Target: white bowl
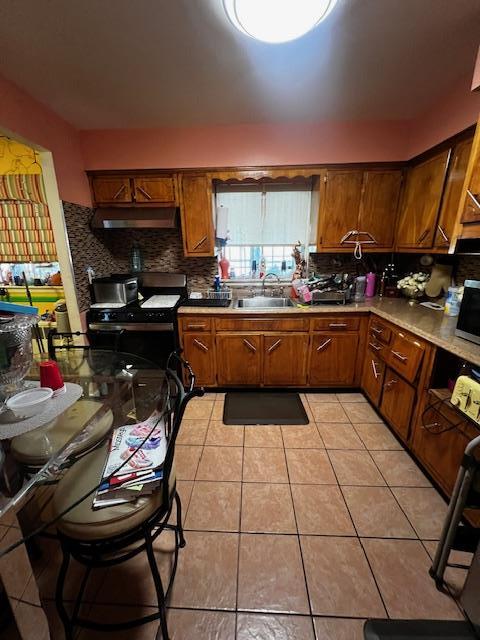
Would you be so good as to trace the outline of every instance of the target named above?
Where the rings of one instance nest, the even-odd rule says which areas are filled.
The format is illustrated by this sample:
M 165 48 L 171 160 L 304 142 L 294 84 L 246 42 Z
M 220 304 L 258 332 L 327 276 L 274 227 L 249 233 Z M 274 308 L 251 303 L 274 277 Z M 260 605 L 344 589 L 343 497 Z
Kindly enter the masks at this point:
M 28 418 L 43 413 L 47 406 L 48 402 L 53 395 L 52 389 L 44 387 L 36 387 L 16 394 L 7 400 L 6 405 L 18 418 Z

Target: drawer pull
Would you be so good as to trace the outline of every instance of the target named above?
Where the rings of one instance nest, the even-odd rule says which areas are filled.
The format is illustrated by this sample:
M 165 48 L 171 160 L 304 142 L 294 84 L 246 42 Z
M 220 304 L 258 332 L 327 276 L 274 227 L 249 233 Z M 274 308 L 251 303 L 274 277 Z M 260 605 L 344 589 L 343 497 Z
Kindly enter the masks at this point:
M 447 235 L 440 224 L 437 225 L 438 230 L 446 243 L 449 243 L 450 241 L 449 237 Z
M 469 190 L 467 188 L 467 193 L 468 195 L 471 199 L 476 207 L 476 208 L 480 210 L 480 202 L 479 197 L 480 199 L 480 194 L 474 194 Z
M 428 430 L 434 428 L 440 427 L 442 425 L 438 422 L 434 422 L 426 425 L 422 424 L 421 427 L 422 429 L 426 429 Z
M 193 250 L 195 250 L 201 246 L 207 239 L 207 238 L 206 234 L 201 240 L 194 245 Z
M 275 349 L 279 347 L 282 341 L 283 340 L 279 339 L 277 341 L 268 348 L 268 353 L 270 353 L 274 351 Z
M 374 343 L 373 342 L 369 342 L 369 346 L 373 349 L 377 351 L 381 351 L 382 347 L 381 346 Z
M 113 200 L 115 200 L 123 193 L 126 188 L 126 187 L 123 183 L 113 196 Z
M 256 353 L 257 350 L 256 347 L 247 340 L 243 338 L 243 342 L 252 353 Z
M 137 189 L 146 199 L 151 200 L 152 198 L 150 194 L 144 189 L 140 186 L 136 186 Z
M 195 344 L 205 352 L 209 352 L 209 348 L 203 343 L 197 339 L 194 339 L 194 344 Z
M 421 244 L 429 234 L 430 230 L 429 228 L 428 228 L 423 231 L 423 232 L 419 237 L 416 243 L 417 244 Z
M 398 380 L 394 379 L 390 379 L 385 385 L 384 390 L 386 391 L 390 391 L 393 385 L 397 384 L 398 382 Z
M 383 329 L 381 329 L 375 326 L 372 326 L 371 329 L 371 331 L 378 335 L 381 335 L 383 333 Z
M 393 355 L 400 360 L 400 361 L 405 362 L 408 360 L 407 356 L 405 356 L 400 353 L 396 351 L 393 350 L 391 351 L 392 355 Z
M 321 351 L 329 345 L 332 341 L 332 339 L 330 338 L 326 340 L 322 344 L 317 347 L 316 351 L 319 352 Z
M 187 326 L 188 329 L 201 329 L 206 328 L 206 324 L 192 324 L 188 323 Z
M 348 326 L 348 324 L 346 323 L 335 323 L 331 322 L 333 323 L 329 323 L 329 328 L 333 328 L 331 329 L 338 328 L 344 328 Z
M 380 374 L 377 369 L 377 363 L 372 359 L 371 361 L 373 372 L 375 379 L 378 379 L 380 376 Z

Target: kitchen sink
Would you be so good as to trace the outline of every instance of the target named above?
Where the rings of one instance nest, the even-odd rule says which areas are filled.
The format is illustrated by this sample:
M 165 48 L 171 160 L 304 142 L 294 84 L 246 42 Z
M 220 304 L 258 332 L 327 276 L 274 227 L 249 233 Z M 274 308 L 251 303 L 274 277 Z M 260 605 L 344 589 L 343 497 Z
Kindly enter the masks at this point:
M 254 308 L 258 309 L 271 308 L 282 308 L 294 306 L 292 301 L 288 298 L 262 297 L 259 296 L 251 298 L 239 299 L 235 302 L 235 308 Z

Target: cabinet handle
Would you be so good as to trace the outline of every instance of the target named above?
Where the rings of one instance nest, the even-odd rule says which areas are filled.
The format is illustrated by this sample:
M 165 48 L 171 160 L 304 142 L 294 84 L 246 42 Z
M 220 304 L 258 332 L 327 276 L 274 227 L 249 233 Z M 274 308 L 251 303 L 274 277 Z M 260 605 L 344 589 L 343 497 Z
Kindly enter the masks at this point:
M 189 324 L 191 323 L 187 324 L 187 328 L 190 329 L 202 329 L 206 327 L 206 324 Z
M 116 200 L 123 192 L 126 188 L 124 184 L 122 184 L 115 194 L 114 193 L 113 200 Z
M 373 349 L 377 351 L 381 351 L 382 347 L 372 342 L 369 342 L 369 346 Z
M 445 242 L 449 244 L 450 240 L 447 235 L 443 229 L 441 225 L 438 224 L 437 227 Z
M 329 323 L 329 328 L 344 328 L 348 326 L 347 323 Z
M 270 353 L 274 351 L 275 349 L 279 347 L 282 341 L 283 340 L 279 339 L 277 341 L 268 348 L 268 353 Z
M 384 387 L 385 392 L 386 391 L 390 391 L 392 386 L 398 383 L 398 380 L 394 379 L 392 379 L 386 383 Z
M 142 193 L 148 200 L 151 200 L 152 198 L 150 194 L 144 189 L 140 186 L 136 186 L 136 189 Z
M 257 350 L 256 347 L 247 340 L 245 339 L 243 339 L 243 342 L 251 352 L 256 353 Z
M 325 348 L 331 343 L 332 339 L 327 339 L 327 340 L 317 347 L 316 351 L 319 352 L 323 350 Z
M 373 372 L 375 379 L 378 379 L 380 376 L 380 374 L 377 369 L 377 363 L 372 359 L 371 361 Z
M 201 245 L 207 240 L 207 236 L 205 235 L 195 246 L 194 244 L 193 250 L 197 249 L 200 245 Z
M 428 227 L 419 237 L 417 241 L 416 240 L 416 244 L 420 244 L 427 236 L 430 230 Z
M 427 429 L 439 427 L 441 426 L 441 423 L 437 422 L 435 422 L 425 425 L 421 424 L 421 429 Z
M 209 352 L 209 348 L 207 346 L 197 339 L 194 339 L 194 344 L 195 344 L 205 352 Z
M 471 199 L 475 205 L 477 209 L 479 209 L 480 211 L 480 202 L 479 197 L 480 199 L 480 194 L 474 194 L 469 190 L 467 188 L 467 194 Z
M 405 362 L 408 360 L 408 357 L 403 355 L 400 353 L 396 351 L 393 350 L 391 351 L 392 355 L 393 355 L 400 360 L 400 361 Z
M 381 335 L 383 333 L 383 329 L 377 328 L 379 327 L 372 326 L 371 329 L 371 331 L 378 335 Z

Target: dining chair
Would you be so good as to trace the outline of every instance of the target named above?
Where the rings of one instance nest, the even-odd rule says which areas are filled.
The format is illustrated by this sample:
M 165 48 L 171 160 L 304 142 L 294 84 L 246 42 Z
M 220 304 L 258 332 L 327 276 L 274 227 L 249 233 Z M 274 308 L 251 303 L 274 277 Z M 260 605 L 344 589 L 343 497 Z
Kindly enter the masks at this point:
M 139 498 L 134 502 L 93 510 L 92 502 L 102 474 L 108 450 L 107 446 L 97 449 L 74 464 L 58 484 L 53 499 L 54 514 L 57 519 L 57 532 L 63 556 L 56 587 L 56 606 L 64 627 L 67 640 L 72 638 L 75 627 L 97 630 L 114 631 L 132 628 L 158 619 L 163 640 L 169 639 L 166 617 L 166 603 L 175 577 L 179 549 L 185 546 L 182 522 L 182 507 L 176 484 L 174 461 L 176 440 L 187 403 L 195 396 L 203 396 L 203 390 L 194 387 L 195 377 L 188 363 L 176 355 L 188 378 L 187 389 L 183 384 L 180 377 L 171 365 L 172 357 L 167 365 L 162 392 L 162 414 L 164 418 L 167 443 L 166 455 L 163 466 L 163 479 L 161 485 L 154 493 Z M 146 554 L 156 593 L 158 609 L 151 614 L 123 622 L 111 623 L 93 621 L 79 615 L 83 595 L 92 570 L 111 567 L 128 561 L 142 553 Z M 165 588 L 156 562 L 153 543 L 164 530 L 174 530 L 173 562 L 170 577 Z M 67 613 L 64 602 L 64 587 L 71 557 L 86 568 L 77 593 L 71 614 Z M 169 522 L 174 503 L 176 507 L 176 522 Z

